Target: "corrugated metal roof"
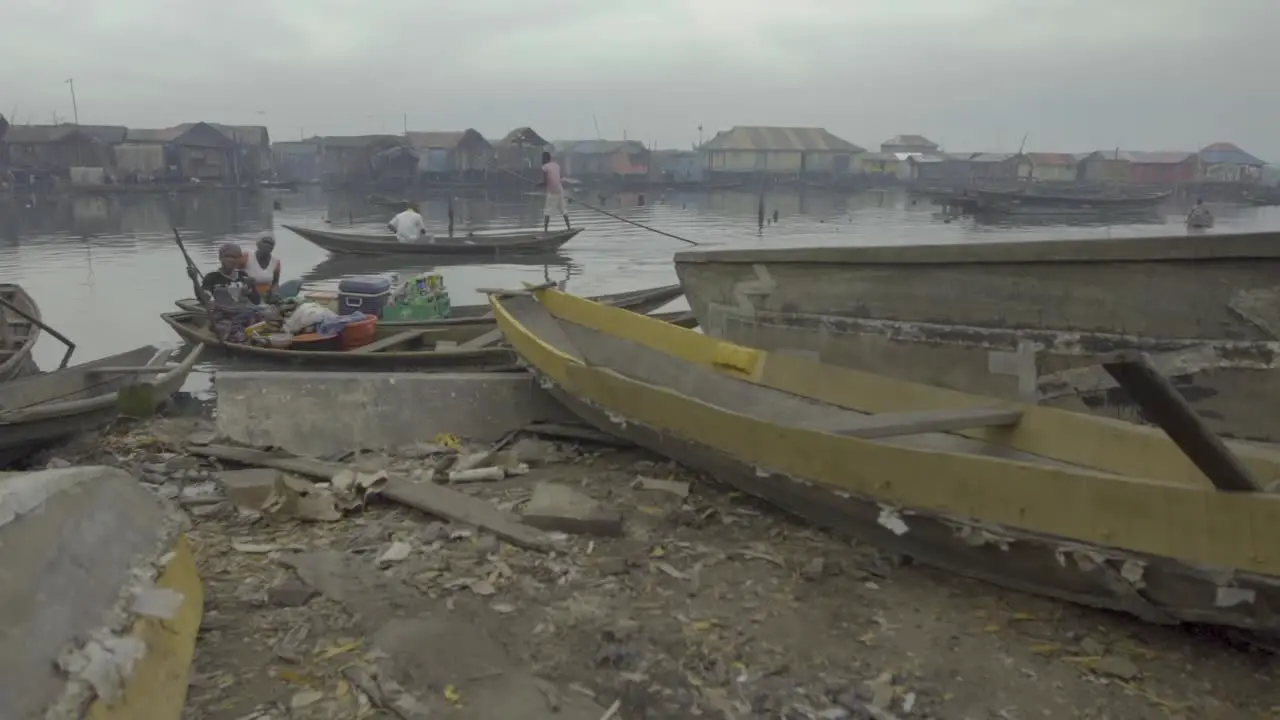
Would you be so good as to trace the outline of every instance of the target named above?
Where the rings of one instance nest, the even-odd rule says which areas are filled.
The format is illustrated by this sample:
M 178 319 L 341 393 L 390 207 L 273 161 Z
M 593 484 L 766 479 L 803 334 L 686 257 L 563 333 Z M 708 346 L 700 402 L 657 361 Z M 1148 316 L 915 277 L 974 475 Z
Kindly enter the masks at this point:
M 422 149 L 439 149 L 450 150 L 456 147 L 468 136 L 474 136 L 472 142 L 478 141 L 488 146 L 492 144 L 477 131 L 471 128 L 461 131 L 411 131 L 404 134 L 411 147 Z
M 529 127 L 520 127 L 514 129 L 502 138 L 501 142 L 508 145 L 543 146 L 547 146 L 551 144 Z
M 55 142 L 62 139 L 73 130 L 73 126 L 59 125 L 12 125 L 5 136 L 5 142 L 15 144 L 33 144 Z
M 701 150 L 714 151 L 718 150 L 733 151 L 782 151 L 862 153 L 864 149 L 835 135 L 822 128 L 736 126 L 727 131 L 721 131 L 713 138 L 702 146 Z
M 1157 151 L 1153 152 L 1143 151 L 1123 151 L 1119 151 L 1119 159 L 1128 161 L 1137 164 L 1180 164 L 1195 156 L 1197 153 L 1182 151 Z M 1104 157 L 1115 158 L 1114 150 L 1110 153 L 1103 151 Z
M 374 135 L 346 136 L 326 136 L 319 138 L 324 147 L 343 148 L 357 148 L 372 147 L 390 141 L 392 144 L 403 141 L 400 137 L 390 135 L 376 134 Z
M 182 133 L 174 128 L 152 129 L 128 128 L 126 134 L 125 141 L 129 142 L 150 143 L 164 143 L 172 141 Z
M 938 148 L 938 145 L 921 135 L 911 134 L 900 134 L 882 143 L 882 146 L 902 146 Z
M 123 126 L 95 125 L 83 125 L 75 126 L 71 126 L 77 128 L 81 131 L 100 142 L 111 144 L 116 144 L 124 141 L 128 129 Z
M 216 123 L 204 123 L 213 128 L 234 142 L 245 145 L 267 145 L 269 138 L 267 128 L 260 126 L 250 126 L 228 125 Z M 200 123 L 183 123 L 169 129 L 177 131 L 175 137 L 189 130 Z
M 308 155 L 318 153 L 320 148 L 319 142 L 315 141 L 283 141 L 273 143 L 271 146 L 272 151 L 284 155 Z
M 1199 152 L 1201 160 L 1208 164 L 1229 164 L 1261 167 L 1268 164 L 1230 142 L 1221 142 L 1208 145 Z
M 969 159 L 971 162 L 986 163 L 997 163 L 1006 161 L 1016 156 L 1016 153 L 993 153 L 979 152 L 971 155 Z
M 1066 153 L 1026 153 L 1026 156 L 1030 159 L 1033 164 L 1043 166 L 1075 166 L 1077 161 L 1074 155 Z
M 637 141 L 625 140 L 621 141 L 596 139 L 598 140 L 564 141 L 556 141 L 555 145 L 562 154 L 607 155 L 620 151 L 630 154 L 639 154 L 646 151 L 644 145 Z

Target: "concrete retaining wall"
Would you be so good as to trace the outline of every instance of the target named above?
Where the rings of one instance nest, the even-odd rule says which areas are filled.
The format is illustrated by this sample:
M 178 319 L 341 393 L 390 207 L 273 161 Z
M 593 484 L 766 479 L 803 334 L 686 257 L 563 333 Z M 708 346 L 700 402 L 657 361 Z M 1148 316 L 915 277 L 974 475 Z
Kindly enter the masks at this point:
M 574 418 L 536 384 L 531 375 L 520 373 L 344 373 L 322 372 L 219 372 L 216 377 L 218 433 L 247 445 L 280 447 L 294 454 L 317 457 L 359 449 L 374 450 L 392 449 L 431 440 L 442 432 L 486 443 L 535 421 L 565 422 Z

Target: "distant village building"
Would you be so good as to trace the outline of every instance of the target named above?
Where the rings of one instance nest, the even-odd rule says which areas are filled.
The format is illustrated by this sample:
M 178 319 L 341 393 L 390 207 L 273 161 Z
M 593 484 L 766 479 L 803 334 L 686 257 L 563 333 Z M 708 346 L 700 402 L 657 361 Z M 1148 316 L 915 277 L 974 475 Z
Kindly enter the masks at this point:
M 405 133 L 408 143 L 418 154 L 418 173 L 429 177 L 479 180 L 483 178 L 492 165 L 494 157 L 494 147 L 475 128 L 462 131 L 414 131 Z
M 417 161 L 415 156 L 411 161 L 406 155 L 399 155 L 394 161 L 381 154 L 399 148 L 408 148 L 406 139 L 393 135 L 377 134 L 354 136 L 327 136 L 320 138 L 321 150 L 321 176 L 324 183 L 331 186 L 342 186 L 386 182 L 407 172 L 411 175 L 416 173 Z
M 541 156 L 544 151 L 554 151 L 554 146 L 529 127 L 519 127 L 511 131 L 501 139 L 489 142 L 494 147 L 495 163 L 498 167 L 530 179 L 536 179 L 538 169 L 542 166 Z
M 1261 181 L 1266 163 L 1229 142 L 1218 142 L 1207 146 L 1199 151 L 1198 155 L 1202 170 L 1203 180 L 1210 182 L 1257 182 Z
M 822 128 L 736 126 L 729 130 L 721 132 L 700 147 L 707 169 L 713 176 L 722 174 L 733 175 L 756 174 L 790 176 L 823 176 L 830 177 L 847 174 L 855 169 L 853 158 L 864 152 L 863 148 L 836 136 Z
M 679 150 L 669 149 L 654 151 L 651 155 L 652 169 L 662 181 L 669 183 L 701 183 L 704 178 L 704 165 L 697 150 Z
M 880 152 L 887 154 L 906 153 L 910 154 L 939 155 L 941 150 L 938 144 L 921 135 L 903 134 L 894 137 L 880 144 Z
M 300 182 L 305 183 L 318 182 L 322 175 L 321 159 L 322 155 L 322 140 L 314 136 L 311 140 L 274 142 L 271 146 L 273 170 L 278 180 L 286 182 Z
M 1196 182 L 1201 178 L 1199 155 L 1193 152 L 1179 151 L 1151 152 L 1140 151 L 1109 150 L 1092 153 L 1081 161 L 1081 178 L 1091 182 L 1117 182 L 1144 185 L 1173 185 Z
M 968 183 L 970 179 L 969 154 L 954 154 L 924 155 L 912 155 L 907 159 L 910 179 L 926 185 L 959 185 Z
M 993 153 L 979 152 L 972 155 L 968 158 L 969 174 L 972 181 L 979 184 L 1009 181 L 1016 181 L 1020 176 L 1025 177 L 1027 172 L 1019 172 L 1021 168 L 1026 166 L 1026 157 L 1019 153 Z
M 97 170 L 95 174 L 100 180 L 104 171 L 114 165 L 112 144 L 99 138 L 103 135 L 101 126 L 96 131 L 69 124 L 53 125 L 13 125 L 8 128 L 0 145 L 0 163 L 14 171 L 51 175 L 71 181 L 72 168 L 93 168 Z M 124 127 L 120 127 L 119 135 L 123 136 Z
M 1077 161 L 1076 157 L 1069 153 L 1037 153 L 1025 153 L 1019 167 L 1019 177 L 1044 182 L 1076 182 L 1078 176 Z
M 556 143 L 556 154 L 560 161 L 566 176 L 579 179 L 602 178 L 626 178 L 647 177 L 650 170 L 650 152 L 641 142 L 630 140 L 581 140 L 577 141 L 561 141 Z

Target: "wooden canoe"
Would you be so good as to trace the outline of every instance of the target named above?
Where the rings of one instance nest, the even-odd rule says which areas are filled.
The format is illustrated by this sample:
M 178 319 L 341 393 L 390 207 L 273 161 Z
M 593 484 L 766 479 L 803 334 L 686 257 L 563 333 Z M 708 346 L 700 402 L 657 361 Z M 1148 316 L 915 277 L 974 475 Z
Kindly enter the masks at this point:
M 21 375 L 28 374 L 33 367 L 32 353 L 41 333 L 40 327 L 6 308 L 0 305 L 0 383 L 10 380 Z M 41 319 L 39 308 L 32 297 L 19 284 L 0 284 L 0 296 L 32 318 Z
M 1216 433 L 1238 439 L 1280 442 L 1280 415 L 1271 411 L 1280 401 L 1280 232 L 1217 234 L 1211 243 L 1182 229 L 1178 235 L 1110 239 L 935 245 L 759 249 L 679 252 L 675 256 L 676 270 L 692 309 L 706 334 L 761 349 L 809 353 L 823 360 L 861 370 L 967 392 L 1138 421 L 1143 415 L 1101 367 L 1101 357 L 1120 350 L 1146 351 L 1163 374 L 1170 377 Z
M 529 232 L 478 234 L 451 237 L 436 236 L 433 242 L 419 244 L 399 243 L 392 234 L 338 232 L 282 225 L 287 229 L 331 253 L 365 255 L 403 255 L 482 258 L 494 259 L 510 255 L 554 252 L 583 230 L 578 228 L 547 233 Z
M 162 314 L 160 318 L 187 342 L 212 348 L 233 356 L 287 364 L 336 369 L 357 369 L 447 371 L 496 371 L 517 369 L 517 359 L 509 348 L 494 347 L 466 348 L 465 343 L 484 334 L 488 328 L 481 326 L 390 328 L 379 328 L 374 347 L 345 351 L 324 351 L 283 349 L 221 342 L 209 328 L 206 315 L 201 313 L 175 312 Z M 456 343 L 455 347 L 436 349 L 436 345 L 443 341 Z
M 594 296 L 590 300 L 644 314 L 650 313 L 682 295 L 680 285 L 668 285 L 658 287 Z M 379 328 L 447 327 L 468 326 L 482 327 L 486 331 L 494 326 L 492 311 L 487 304 L 453 306 L 450 317 L 433 320 L 421 320 L 379 321 Z M 176 301 L 176 305 L 183 311 L 202 314 L 206 311 L 198 300 L 189 298 Z
M 333 279 L 343 276 L 377 274 L 394 271 L 402 272 L 407 268 L 445 268 L 477 264 L 477 259 L 469 256 L 374 255 L 330 254 L 309 270 L 300 274 L 299 278 L 304 282 Z M 492 264 L 510 265 L 526 267 L 545 267 L 550 273 L 552 268 L 568 268 L 573 265 L 572 258 L 561 250 L 535 253 L 507 254 L 494 260 Z
M 554 396 L 587 422 L 736 486 L 828 529 L 847 534 L 951 571 L 1025 591 L 1127 612 L 1158 622 L 1205 622 L 1272 633 L 1280 630 L 1280 553 L 1280 494 L 1255 490 L 1280 477 L 1280 452 L 1275 447 L 1219 441 L 1198 422 L 1198 442 L 1219 442 L 1214 461 L 1234 460 L 1253 490 L 1223 491 L 1237 478 L 1211 464 L 1181 432 L 1177 444 L 1161 429 L 1045 407 L 1016 404 L 830 365 L 803 356 L 747 348 L 553 291 L 539 291 L 535 296 L 491 298 L 502 333 Z M 1183 422 L 1196 417 L 1183 402 L 1175 413 L 1157 403 L 1149 406 Z M 1159 403 L 1176 403 L 1177 392 L 1152 372 L 1160 388 Z M 1139 361 L 1117 360 L 1110 368 L 1150 368 Z M 1126 377 L 1126 390 L 1147 387 Z
M 63 369 L 22 378 L 0 385 L 0 465 L 8 465 L 42 449 L 72 437 L 107 425 L 120 415 L 121 393 L 127 387 L 141 386 L 143 393 L 133 392 L 131 397 L 143 396 L 152 406 L 144 410 L 153 410 L 181 388 L 201 354 L 201 347 L 194 348 L 175 364 L 169 364 L 173 351 L 144 346 L 134 350 Z

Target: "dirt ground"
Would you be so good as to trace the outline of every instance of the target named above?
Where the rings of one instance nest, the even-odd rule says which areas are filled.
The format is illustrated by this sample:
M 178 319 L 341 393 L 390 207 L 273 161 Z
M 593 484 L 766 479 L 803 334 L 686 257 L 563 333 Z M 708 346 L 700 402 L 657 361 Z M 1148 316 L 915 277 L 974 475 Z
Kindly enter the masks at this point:
M 163 422 L 102 438 L 73 459 L 121 465 L 186 507 L 207 598 L 185 717 L 191 720 L 398 718 L 663 718 L 772 718 L 1115 719 L 1280 717 L 1274 656 L 1203 629 L 1155 627 L 1124 616 L 1025 595 L 938 572 L 811 528 L 729 489 L 641 451 L 533 439 L 528 474 L 453 487 L 517 513 L 540 482 L 566 485 L 598 501 L 600 513 L 621 515 L 622 534 L 558 533 L 551 553 L 522 549 L 475 528 L 458 526 L 379 498 L 335 521 L 308 522 L 245 509 L 221 498 L 215 474 L 224 467 L 181 451 L 198 421 Z M 399 457 L 382 460 L 392 472 L 409 475 L 435 459 Z

